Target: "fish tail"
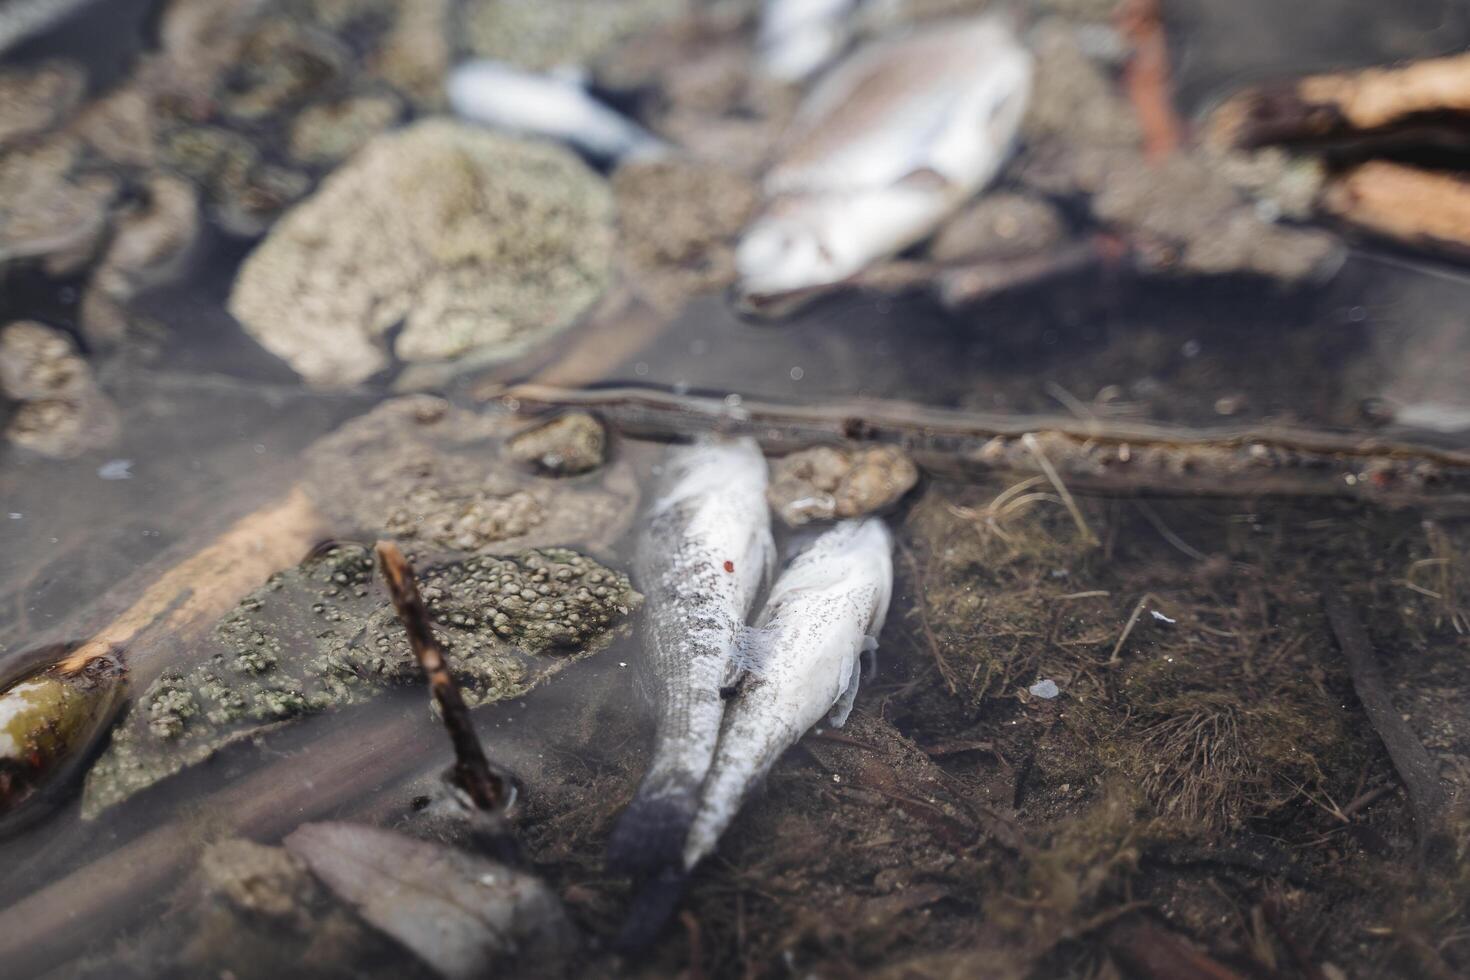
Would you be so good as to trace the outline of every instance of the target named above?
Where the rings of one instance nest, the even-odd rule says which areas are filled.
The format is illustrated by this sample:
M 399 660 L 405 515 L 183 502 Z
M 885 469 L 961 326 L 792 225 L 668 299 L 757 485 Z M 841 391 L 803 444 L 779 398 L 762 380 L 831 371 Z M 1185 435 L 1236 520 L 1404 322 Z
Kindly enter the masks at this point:
M 614 942 L 615 951 L 626 953 L 634 953 L 647 948 L 661 933 L 671 918 L 688 882 L 688 874 L 678 869 L 670 869 L 642 882 L 633 895 L 629 911 Z
M 610 836 L 607 849 L 607 867 L 616 873 L 639 875 L 655 874 L 680 865 L 685 839 L 697 809 L 700 781 L 683 775 L 663 777 L 650 773 L 627 808 L 619 818 Z

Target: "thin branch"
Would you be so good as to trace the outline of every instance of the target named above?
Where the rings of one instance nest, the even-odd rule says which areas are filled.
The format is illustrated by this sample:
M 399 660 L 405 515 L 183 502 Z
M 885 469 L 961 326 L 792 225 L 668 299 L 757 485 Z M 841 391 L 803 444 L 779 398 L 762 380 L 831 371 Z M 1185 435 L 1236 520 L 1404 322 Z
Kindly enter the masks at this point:
M 1364 436 L 1275 426 L 1199 429 L 1108 420 L 1085 424 L 1066 416 L 1015 416 L 936 408 L 881 398 L 809 406 L 745 399 L 733 407 L 721 393 L 698 395 L 638 386 L 576 390 L 529 384 L 481 387 L 476 395 L 509 411 L 532 414 L 573 408 L 596 413 L 627 436 L 675 440 L 713 431 L 751 436 L 776 456 L 814 446 L 858 442 L 899 445 L 921 466 L 936 474 L 973 477 L 1002 472 L 1037 473 L 1043 468 L 1021 439 L 1030 433 L 1069 488 L 1099 493 L 1268 497 L 1273 496 L 1342 497 L 1398 506 L 1419 506 L 1446 513 L 1470 513 L 1470 454 Z
M 1322 589 L 1322 598 L 1328 620 L 1346 661 L 1356 694 L 1406 788 L 1413 811 L 1421 851 L 1442 828 L 1446 796 L 1434 764 L 1422 744 L 1392 703 L 1384 676 L 1377 661 L 1370 639 L 1348 601 L 1339 590 L 1329 586 Z
M 432 630 L 428 612 L 417 587 L 412 568 L 395 543 L 379 540 L 375 551 L 396 611 L 408 634 L 410 645 L 426 676 L 432 693 L 440 707 L 455 753 L 454 779 L 480 811 L 493 812 L 502 809 L 510 800 L 510 788 L 506 780 L 493 772 L 474 729 L 472 720 Z

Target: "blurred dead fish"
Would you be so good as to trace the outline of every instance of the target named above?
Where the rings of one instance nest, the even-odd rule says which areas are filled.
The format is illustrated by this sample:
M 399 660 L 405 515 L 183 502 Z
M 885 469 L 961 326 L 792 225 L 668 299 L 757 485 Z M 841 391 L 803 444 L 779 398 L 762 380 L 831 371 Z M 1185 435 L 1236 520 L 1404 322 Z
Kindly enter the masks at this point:
M 653 759 L 634 799 L 620 819 L 609 843 L 609 864 L 621 870 L 644 873 L 677 864 L 682 842 L 697 807 L 699 791 L 714 754 L 724 707 L 720 689 L 733 681 L 738 645 L 754 600 L 767 577 L 774 554 L 766 497 L 768 471 L 764 457 L 753 439 L 705 441 L 675 449 L 667 465 L 664 489 L 652 508 L 636 557 L 637 581 L 646 594 L 645 643 L 639 671 L 653 698 L 657 718 Z
M 283 844 L 341 899 L 355 907 L 364 919 L 402 944 L 445 978 L 486 977 L 494 967 L 513 968 L 516 976 L 550 975 L 577 947 L 577 935 L 555 894 L 537 877 L 473 854 L 370 826 L 333 822 L 303 824 L 285 838 Z
M 757 44 L 759 64 L 764 74 L 781 82 L 800 82 L 815 74 L 841 52 L 852 36 L 852 17 L 859 0 L 766 0 L 762 8 Z
M 593 97 L 577 79 L 563 75 L 531 73 L 504 63 L 487 59 L 466 62 L 451 70 L 446 84 L 450 105 L 458 116 L 483 125 L 521 135 L 538 136 L 566 143 L 583 153 L 602 162 L 613 163 L 631 159 L 652 159 L 665 155 L 670 147 L 639 125 Z
M 762 780 L 776 760 L 826 714 L 834 727 L 844 724 L 857 696 L 862 652 L 875 650 L 892 593 L 892 536 L 880 518 L 842 521 L 815 539 L 777 579 L 748 643 L 749 677 L 725 714 L 715 757 L 701 791 L 698 810 L 683 844 L 681 862 L 643 884 L 618 943 L 626 948 L 640 948 L 655 937 L 673 908 L 688 873 L 712 851 L 753 787 Z
M 121 704 L 126 687 L 124 669 L 113 656 L 90 660 L 80 671 L 68 673 L 54 667 L 33 668 L 0 692 L 0 835 L 14 831 L 43 815 L 47 806 L 70 788 L 71 779 L 97 748 Z M 38 658 L 27 658 L 33 665 Z
M 994 177 L 1011 151 L 1030 91 L 1033 59 L 1004 18 L 988 16 L 956 23 L 941 24 L 898 39 L 871 43 L 841 63 L 812 90 L 794 119 L 785 154 L 763 182 L 770 205 L 744 235 L 737 250 L 737 300 L 752 312 L 776 312 L 807 297 L 810 291 L 836 283 L 926 237 L 947 216 Z
M 7 51 L 14 46 L 48 30 L 84 7 L 91 5 L 96 0 L 0 0 L 0 52 Z

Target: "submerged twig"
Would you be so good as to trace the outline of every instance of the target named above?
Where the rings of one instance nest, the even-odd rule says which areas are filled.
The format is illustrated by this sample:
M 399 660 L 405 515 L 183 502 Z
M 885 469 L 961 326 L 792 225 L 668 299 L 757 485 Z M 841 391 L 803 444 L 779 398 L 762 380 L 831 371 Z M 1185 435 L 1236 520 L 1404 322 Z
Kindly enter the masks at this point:
M 1406 788 L 1414 815 L 1417 835 L 1422 850 L 1442 828 L 1446 797 L 1434 764 L 1422 744 L 1392 703 L 1383 674 L 1377 662 L 1371 642 L 1357 616 L 1341 592 L 1329 586 L 1322 589 L 1322 598 L 1329 623 L 1346 660 L 1356 694 Z
M 1150 600 L 1157 601 L 1157 597 L 1151 592 L 1143 595 L 1133 609 L 1113 649 L 1107 662 L 1108 667 L 1119 663 L 1121 650 L 1128 639 Z
M 408 634 L 410 646 L 426 676 L 431 690 L 440 707 L 455 753 L 454 778 L 478 809 L 486 813 L 500 811 L 510 800 L 510 788 L 506 780 L 492 771 L 465 704 L 432 631 L 428 613 L 416 584 L 411 567 L 395 543 L 379 540 L 375 551 L 396 611 Z
M 1158 162 L 1176 151 L 1182 143 L 1182 125 L 1173 107 L 1168 49 L 1158 0 L 1125 0 L 1115 16 L 1119 29 L 1133 45 L 1133 51 L 1124 68 L 1124 86 L 1144 136 L 1145 156 L 1151 162 Z
M 900 551 L 910 570 L 916 595 L 915 609 L 918 614 L 920 626 L 941 678 L 952 696 L 957 693 L 957 686 L 952 671 L 945 658 L 937 638 L 933 631 L 926 612 L 928 592 L 923 574 L 911 550 L 905 545 L 900 545 Z
M 1470 454 L 1331 432 L 1280 427 L 1196 429 L 1165 425 L 1102 421 L 1082 423 L 1069 417 L 1000 415 L 933 408 L 900 401 L 869 399 L 819 405 L 801 405 L 679 394 L 645 386 L 574 390 L 539 385 L 481 388 L 480 396 L 514 412 L 533 413 L 574 409 L 594 412 L 628 436 L 662 439 L 683 438 L 712 431 L 752 436 L 770 453 L 783 454 L 816 445 L 838 445 L 855 441 L 901 445 L 915 462 L 935 474 L 971 477 L 1003 472 L 1042 473 L 1040 462 L 1021 440 L 1029 432 L 1061 478 L 1076 492 L 1170 495 L 1344 497 L 1395 506 L 1418 506 L 1440 513 L 1470 513 Z
M 1174 980 L 1187 977 L 1211 980 L 1244 980 L 1242 974 L 1217 961 L 1170 932 L 1141 919 L 1121 923 L 1109 930 L 1104 939 L 1106 947 L 1130 974 L 1149 980 Z
M 135 686 L 143 687 L 163 668 L 161 663 L 140 664 L 129 651 L 135 648 L 147 654 L 155 645 L 143 641 L 165 636 L 179 643 L 208 628 L 250 590 L 275 573 L 299 561 L 325 533 L 325 520 L 299 485 L 278 500 L 243 517 L 195 553 L 161 573 L 130 606 L 57 664 L 62 673 L 78 674 L 92 663 L 121 654 L 133 673 Z

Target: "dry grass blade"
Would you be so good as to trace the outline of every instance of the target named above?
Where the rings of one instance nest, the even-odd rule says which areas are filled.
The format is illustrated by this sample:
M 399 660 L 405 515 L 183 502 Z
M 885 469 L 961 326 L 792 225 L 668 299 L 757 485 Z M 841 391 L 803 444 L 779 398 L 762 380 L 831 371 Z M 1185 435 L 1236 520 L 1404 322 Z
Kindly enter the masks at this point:
M 1023 446 L 1030 452 L 1048 480 L 1053 485 L 1084 539 L 1091 546 L 1099 546 L 1101 542 L 1088 525 L 1074 498 L 1045 454 L 1034 434 L 1027 432 L 1022 437 Z
M 1107 665 L 1112 666 L 1120 662 L 1120 652 L 1150 601 L 1157 601 L 1157 596 L 1150 592 L 1143 595 L 1133 609 L 1110 655 Z

